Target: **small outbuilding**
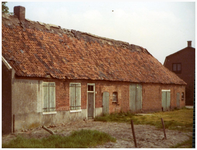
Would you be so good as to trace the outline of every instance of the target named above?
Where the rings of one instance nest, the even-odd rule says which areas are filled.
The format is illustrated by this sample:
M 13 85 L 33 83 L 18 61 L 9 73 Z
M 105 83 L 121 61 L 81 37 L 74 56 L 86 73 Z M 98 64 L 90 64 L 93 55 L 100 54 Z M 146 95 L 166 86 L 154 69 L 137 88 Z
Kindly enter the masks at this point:
M 32 128 L 44 125 L 49 125 L 84 119 L 94 118 L 99 115 L 117 112 L 137 112 L 160 111 L 165 111 L 185 106 L 185 96 L 181 97 L 185 92 L 186 83 L 175 74 L 167 69 L 144 48 L 139 46 L 116 40 L 100 37 L 90 34 L 73 30 L 64 29 L 58 26 L 43 23 L 29 20 L 25 18 L 25 8 L 20 6 L 14 7 L 14 15 L 3 14 L 2 17 L 2 112 L 2 125 L 3 133 L 9 133 L 18 130 Z

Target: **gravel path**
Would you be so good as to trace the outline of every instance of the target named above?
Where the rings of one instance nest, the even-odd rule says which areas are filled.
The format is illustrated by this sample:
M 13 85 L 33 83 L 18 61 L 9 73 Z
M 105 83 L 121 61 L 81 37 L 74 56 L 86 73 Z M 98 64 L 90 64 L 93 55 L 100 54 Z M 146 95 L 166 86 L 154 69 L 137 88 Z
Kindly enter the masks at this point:
M 108 133 L 109 134 L 117 139 L 115 143 L 113 142 L 109 142 L 103 145 L 100 145 L 96 147 L 99 148 L 133 148 L 135 147 L 132 134 L 131 125 L 126 123 L 106 122 L 101 122 L 89 120 L 87 121 L 81 121 L 63 124 L 61 124 L 54 126 L 49 126 L 48 128 L 57 134 L 65 136 L 69 135 L 72 131 L 77 130 L 85 129 L 96 130 Z M 166 133 L 167 139 L 164 139 L 164 134 L 162 129 L 157 129 L 153 126 L 147 125 L 134 125 L 136 139 L 138 148 L 168 148 L 184 141 L 188 140 L 190 138 L 187 136 L 192 136 L 192 132 L 186 132 L 188 133 L 172 130 L 166 130 Z M 23 131 L 24 132 L 18 132 L 14 134 L 4 135 L 3 135 L 2 139 L 2 143 L 4 143 L 9 141 L 14 138 L 18 135 L 21 135 L 27 138 L 42 138 L 50 135 L 50 133 L 40 127 L 36 129 Z

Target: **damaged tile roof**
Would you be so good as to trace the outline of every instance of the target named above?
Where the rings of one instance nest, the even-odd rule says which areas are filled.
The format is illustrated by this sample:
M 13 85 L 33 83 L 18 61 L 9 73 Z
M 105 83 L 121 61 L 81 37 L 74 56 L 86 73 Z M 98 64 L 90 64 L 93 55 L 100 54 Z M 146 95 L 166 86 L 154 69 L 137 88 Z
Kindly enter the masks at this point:
M 120 41 L 99 37 L 94 35 L 73 30 L 64 29 L 58 26 L 27 20 L 23 21 L 19 21 L 17 17 L 13 15 L 2 15 L 2 55 L 10 65 L 14 68 L 17 76 L 30 77 L 46 77 L 50 75 L 52 78 L 61 79 L 84 79 L 97 80 L 120 81 L 148 83 L 177 84 L 185 85 L 185 82 L 166 68 L 145 49 L 139 46 Z

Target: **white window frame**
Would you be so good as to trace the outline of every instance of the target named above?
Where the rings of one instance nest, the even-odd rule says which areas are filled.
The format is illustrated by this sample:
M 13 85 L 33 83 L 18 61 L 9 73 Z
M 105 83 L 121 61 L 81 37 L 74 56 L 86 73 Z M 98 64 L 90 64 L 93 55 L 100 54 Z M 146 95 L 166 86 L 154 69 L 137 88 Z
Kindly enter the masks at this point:
M 56 110 L 56 86 L 55 82 L 42 82 L 42 98 L 43 100 L 42 104 L 43 102 L 42 106 L 42 110 L 43 114 L 56 114 L 57 113 Z M 54 102 L 53 100 L 54 106 L 54 110 L 52 111 L 44 111 L 45 100 L 44 95 L 45 95 L 44 90 L 44 84 L 47 84 L 47 88 L 49 88 L 49 85 L 50 84 L 54 84 L 54 92 L 53 95 L 54 93 L 53 97 L 54 95 Z M 50 102 L 50 100 L 46 101 L 49 102 Z M 51 87 L 53 87 L 53 86 L 50 86 Z
M 81 112 L 82 110 L 81 109 L 81 83 L 74 82 L 70 82 L 69 87 L 69 106 L 70 112 Z M 80 108 L 78 109 L 71 109 L 71 86 L 72 84 L 79 85 L 80 87 L 80 92 L 79 96 Z M 76 92 L 75 93 L 76 95 Z
M 169 89 L 162 89 L 162 91 L 172 91 Z

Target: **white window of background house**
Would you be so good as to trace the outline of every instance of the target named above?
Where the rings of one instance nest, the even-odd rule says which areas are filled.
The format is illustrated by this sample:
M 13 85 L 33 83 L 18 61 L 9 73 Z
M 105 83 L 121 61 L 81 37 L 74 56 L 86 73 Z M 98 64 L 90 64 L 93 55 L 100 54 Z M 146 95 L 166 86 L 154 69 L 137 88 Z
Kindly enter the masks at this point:
M 43 112 L 53 112 L 56 110 L 56 106 L 55 91 L 55 82 L 43 82 Z
M 70 83 L 70 108 L 71 112 L 73 110 L 81 110 L 81 83 Z

